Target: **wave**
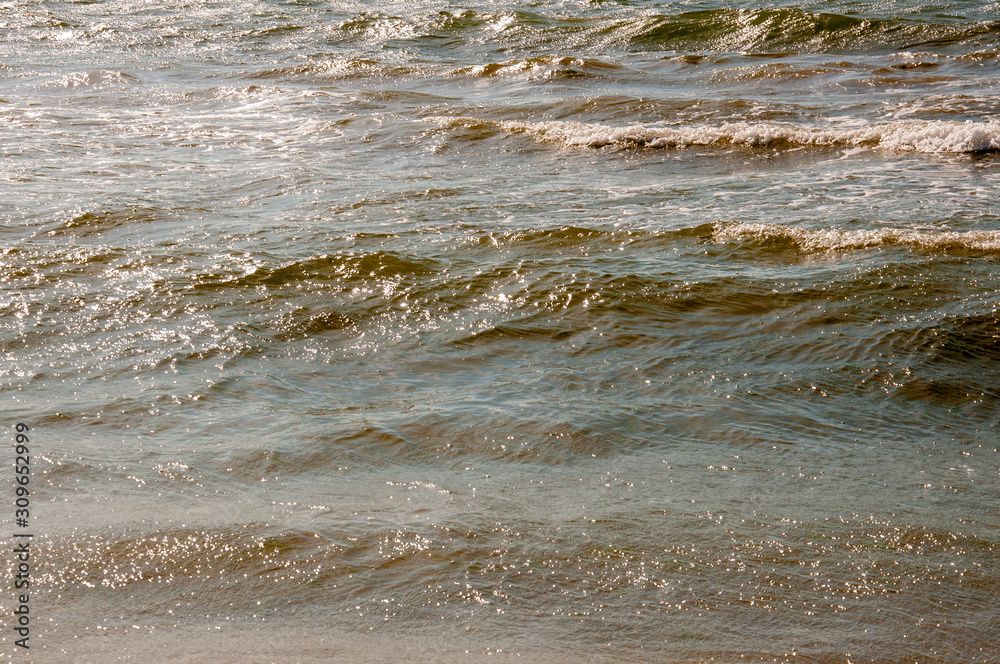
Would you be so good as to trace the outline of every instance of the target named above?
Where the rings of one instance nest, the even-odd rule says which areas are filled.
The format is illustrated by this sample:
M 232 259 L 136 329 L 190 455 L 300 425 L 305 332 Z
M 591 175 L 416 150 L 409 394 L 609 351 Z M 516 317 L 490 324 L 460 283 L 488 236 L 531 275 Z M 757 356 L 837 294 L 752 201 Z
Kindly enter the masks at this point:
M 112 70 L 88 71 L 83 71 L 66 74 L 43 84 L 42 88 L 90 88 L 106 86 L 118 86 L 137 83 L 139 79 L 135 76 L 123 71 Z
M 933 15 L 921 20 L 816 12 L 801 8 L 722 8 L 667 14 L 624 8 L 600 10 L 593 8 L 571 18 L 538 11 L 479 12 L 471 10 L 392 15 L 364 12 L 337 24 L 337 33 L 349 40 L 360 39 L 374 44 L 404 41 L 450 46 L 468 40 L 481 43 L 495 43 L 529 49 L 544 48 L 551 50 L 555 45 L 619 47 L 634 51 L 708 50 L 730 52 L 838 52 L 905 49 L 944 49 L 961 43 L 963 49 L 996 46 L 1000 25 L 990 14 L 943 21 Z
M 78 236 L 84 236 L 103 233 L 112 229 L 142 223 L 154 223 L 162 219 L 169 214 L 168 210 L 149 207 L 134 206 L 127 208 L 114 209 L 84 212 L 76 215 L 52 229 L 47 231 L 47 235 L 54 236 L 70 234 Z
M 349 80 L 353 79 L 368 80 L 382 78 L 396 78 L 417 77 L 434 73 L 429 69 L 402 63 L 382 62 L 366 58 L 335 58 L 327 60 L 314 61 L 288 66 L 268 69 L 248 74 L 249 79 L 292 80 L 304 77 L 335 80 Z
M 648 18 L 631 38 L 632 45 L 649 49 L 697 47 L 726 51 L 763 52 L 786 50 L 817 52 L 922 47 L 943 47 L 967 41 L 982 41 L 995 42 L 1000 26 L 996 21 L 948 23 L 903 20 L 892 18 L 858 17 L 829 13 L 816 13 L 798 8 L 764 9 L 731 9 L 727 8 Z
M 628 71 L 626 67 L 598 59 L 551 55 L 453 67 L 447 64 L 386 62 L 365 58 L 334 58 L 327 60 L 312 60 L 306 63 L 267 69 L 247 74 L 252 79 L 293 80 L 304 78 L 335 80 L 410 79 L 434 76 L 447 76 L 459 78 L 486 78 L 516 75 L 542 76 L 546 78 L 571 78 L 588 77 L 597 78 L 619 72 Z
M 675 127 L 639 124 L 620 127 L 571 121 L 497 121 L 466 117 L 436 117 L 426 118 L 442 127 L 498 128 L 504 131 L 528 134 L 537 140 L 561 143 L 568 146 L 597 148 L 609 146 L 659 148 L 682 148 L 691 146 L 736 147 L 877 147 L 888 150 L 933 153 L 987 153 L 1000 151 L 1000 121 L 977 122 L 935 121 L 902 121 L 852 128 L 830 128 L 806 127 L 785 123 L 771 123 L 741 122 Z
M 357 280 L 380 279 L 400 280 L 410 278 L 418 278 L 435 273 L 436 266 L 433 261 L 392 252 L 378 251 L 370 253 L 339 255 L 319 255 L 278 266 L 261 266 L 250 273 L 235 277 L 227 272 L 201 276 L 194 286 L 201 289 L 237 288 L 264 286 L 275 287 L 298 286 L 304 284 L 320 284 L 326 282 L 348 282 Z
M 921 231 L 908 229 L 848 230 L 812 230 L 767 223 L 739 223 L 716 224 L 712 239 L 717 242 L 755 242 L 788 246 L 804 251 L 840 251 L 855 250 L 888 245 L 899 245 L 927 250 L 948 251 L 966 251 L 992 253 L 1000 252 L 1000 231 L 972 231 L 962 232 L 940 231 Z
M 362 43 L 372 46 L 406 45 L 450 49 L 470 44 L 502 46 L 502 53 L 521 48 L 523 54 L 594 47 L 632 51 L 705 51 L 754 53 L 890 51 L 900 49 L 945 50 L 957 45 L 960 50 L 997 48 L 1000 24 L 989 11 L 979 15 L 967 12 L 965 17 L 926 16 L 919 20 L 884 16 L 852 16 L 793 7 L 775 8 L 720 8 L 667 14 L 633 7 L 600 7 L 594 3 L 572 15 L 553 12 L 538 4 L 529 11 L 523 9 L 494 11 L 485 9 L 433 10 L 417 7 L 394 13 L 364 11 L 346 15 L 330 29 L 333 44 Z M 273 25 L 268 29 L 257 28 L 245 37 L 259 39 L 286 39 L 298 26 Z
M 481 77 L 486 78 L 514 74 L 527 74 L 531 76 L 540 76 L 547 79 L 600 78 L 614 73 L 627 72 L 627 68 L 613 63 L 591 58 L 579 58 L 551 55 L 553 56 L 536 57 L 512 60 L 507 62 L 492 62 L 479 65 L 463 67 L 452 72 L 453 76 Z

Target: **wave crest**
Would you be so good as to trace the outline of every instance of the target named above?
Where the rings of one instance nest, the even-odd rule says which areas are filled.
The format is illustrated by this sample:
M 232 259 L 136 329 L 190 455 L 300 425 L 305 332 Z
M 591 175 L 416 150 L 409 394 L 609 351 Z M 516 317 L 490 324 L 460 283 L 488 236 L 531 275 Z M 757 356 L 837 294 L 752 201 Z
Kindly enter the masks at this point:
M 692 146 L 785 147 L 851 147 L 868 146 L 897 151 L 912 151 L 928 153 L 987 153 L 1000 151 L 1000 122 L 903 121 L 853 128 L 823 128 L 774 123 L 741 122 L 673 127 L 639 124 L 623 127 L 568 121 L 495 121 L 464 117 L 433 117 L 428 119 L 444 127 L 454 126 L 499 128 L 505 131 L 528 134 L 537 140 L 561 143 L 568 146 L 596 148 L 610 146 L 655 148 L 680 148 Z
M 901 245 L 922 249 L 952 251 L 968 251 L 994 253 L 1000 252 L 1000 231 L 970 231 L 964 232 L 942 231 L 920 231 L 908 229 L 888 229 L 847 231 L 838 229 L 812 230 L 767 223 L 738 223 L 716 224 L 713 233 L 713 240 L 720 243 L 731 242 L 755 242 L 789 244 L 802 251 L 848 251 L 886 245 Z

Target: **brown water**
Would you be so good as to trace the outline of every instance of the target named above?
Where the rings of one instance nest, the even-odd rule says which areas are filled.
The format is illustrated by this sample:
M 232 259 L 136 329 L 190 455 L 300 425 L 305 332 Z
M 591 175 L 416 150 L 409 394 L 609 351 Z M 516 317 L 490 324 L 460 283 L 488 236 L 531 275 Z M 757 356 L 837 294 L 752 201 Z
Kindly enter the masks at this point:
M 1000 269 L 1000 63 L 996 7 L 969 3 L 741 3 L 567 2 L 379 5 L 298 1 L 189 2 L 167 8 L 132 2 L 11 2 L 0 18 L 0 397 L 11 444 L 5 490 L 14 502 L 14 423 L 31 426 L 31 651 L 14 646 L 14 554 L 4 556 L 0 658 L 38 662 L 628 662 L 987 663 L 1000 661 L 1000 445 Z M 16 533 L 13 503 L 2 518 Z

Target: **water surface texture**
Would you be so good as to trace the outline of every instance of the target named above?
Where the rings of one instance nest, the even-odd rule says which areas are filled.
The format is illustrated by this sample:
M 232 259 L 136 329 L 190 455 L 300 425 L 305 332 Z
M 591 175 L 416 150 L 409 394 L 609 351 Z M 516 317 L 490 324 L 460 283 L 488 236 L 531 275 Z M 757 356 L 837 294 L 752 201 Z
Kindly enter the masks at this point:
M 476 0 L 472 2 L 9 0 L 0 3 L 0 401 L 9 443 L 16 421 L 31 426 L 34 548 L 31 655 L 14 648 L 12 556 L 4 556 L 2 658 L 40 662 L 507 662 L 996 664 L 1000 648 L 1000 3 L 910 0 L 810 2 Z M 13 497 L 13 451 L 8 451 L 3 492 Z M 13 506 L 0 516 L 12 533 Z

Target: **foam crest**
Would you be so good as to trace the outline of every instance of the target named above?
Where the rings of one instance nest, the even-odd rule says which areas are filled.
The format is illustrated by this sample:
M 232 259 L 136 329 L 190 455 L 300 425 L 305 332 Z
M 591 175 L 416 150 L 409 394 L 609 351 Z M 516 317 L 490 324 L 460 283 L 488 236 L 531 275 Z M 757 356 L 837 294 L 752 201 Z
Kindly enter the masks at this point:
M 1000 151 L 1000 122 L 904 121 L 853 128 L 824 128 L 796 126 L 791 124 L 743 122 L 674 127 L 639 124 L 623 127 L 567 121 L 547 121 L 541 122 L 509 121 L 503 122 L 461 117 L 455 118 L 429 118 L 443 126 L 489 126 L 512 132 L 525 133 L 540 141 L 550 141 L 578 147 L 602 147 L 613 145 L 626 147 L 679 148 L 694 146 L 793 147 L 809 146 L 846 147 L 870 146 L 899 151 L 913 151 L 929 153 L 983 153 Z
M 804 251 L 835 251 L 854 250 L 886 245 L 902 245 L 929 250 L 1000 252 L 1000 231 L 972 231 L 962 232 L 940 231 L 921 231 L 905 229 L 888 229 L 847 231 L 834 229 L 822 230 L 813 230 L 766 223 L 731 223 L 715 225 L 712 239 L 717 242 L 743 242 L 748 241 L 790 243 Z

